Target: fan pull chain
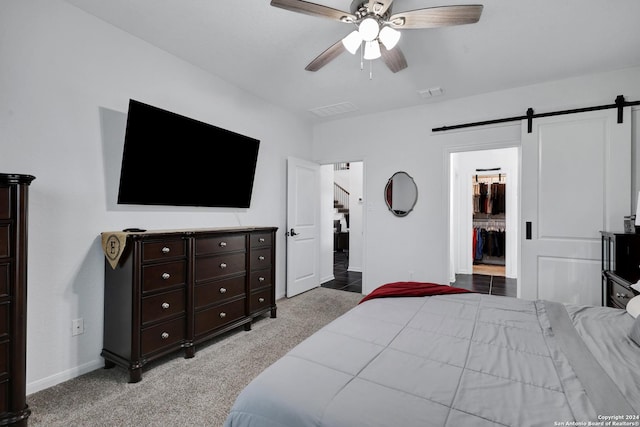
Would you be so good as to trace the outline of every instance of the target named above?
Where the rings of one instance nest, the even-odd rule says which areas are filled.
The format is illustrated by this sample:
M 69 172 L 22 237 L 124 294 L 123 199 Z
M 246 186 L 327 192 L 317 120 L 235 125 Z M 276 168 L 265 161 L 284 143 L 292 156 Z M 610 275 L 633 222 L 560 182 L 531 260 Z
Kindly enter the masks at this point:
M 373 62 L 371 59 L 369 62 L 370 65 L 369 69 L 370 67 L 369 74 L 369 79 L 372 80 L 373 70 L 372 71 L 373 64 L 372 66 Z
M 364 42 L 362 42 L 360 52 L 360 70 L 363 71 L 364 65 L 364 57 L 363 59 L 364 45 L 363 47 Z

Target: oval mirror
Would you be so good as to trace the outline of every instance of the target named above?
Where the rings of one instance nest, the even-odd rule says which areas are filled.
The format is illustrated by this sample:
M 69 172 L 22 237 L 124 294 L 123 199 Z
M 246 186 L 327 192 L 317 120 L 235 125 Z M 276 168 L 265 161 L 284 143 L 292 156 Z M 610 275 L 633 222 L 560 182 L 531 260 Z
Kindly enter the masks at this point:
M 400 171 L 395 173 L 388 181 L 385 188 L 385 201 L 390 211 L 396 216 L 403 217 L 408 215 L 413 209 L 417 201 L 417 197 L 418 193 L 416 184 L 411 176 L 405 172 Z

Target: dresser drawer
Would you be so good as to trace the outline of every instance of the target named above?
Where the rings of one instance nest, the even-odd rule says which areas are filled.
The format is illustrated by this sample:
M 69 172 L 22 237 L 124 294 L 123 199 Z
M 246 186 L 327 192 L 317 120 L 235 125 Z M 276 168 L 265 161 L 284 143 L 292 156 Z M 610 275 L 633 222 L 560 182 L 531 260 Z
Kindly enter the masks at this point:
M 196 312 L 195 315 L 195 335 L 198 336 L 206 333 L 245 317 L 245 298 L 243 298 L 238 300 Z
M 0 188 L 0 220 L 10 219 L 11 215 L 10 216 L 11 211 L 10 188 L 8 187 L 4 186 Z
M 184 313 L 186 304 L 186 293 L 184 289 L 173 291 L 147 297 L 142 299 L 142 312 L 141 316 L 143 325 Z
M 0 412 L 7 412 L 9 409 L 8 399 L 9 395 L 8 388 L 9 390 L 9 380 L 3 380 L 5 381 L 0 381 Z
M 181 239 L 173 239 L 175 240 L 170 240 L 150 242 L 142 242 L 142 261 L 144 262 L 155 261 L 164 259 L 168 259 L 185 257 L 186 253 L 186 248 L 185 241 Z
M 271 289 L 265 289 L 265 290 L 253 293 L 250 297 L 250 313 L 256 312 L 262 309 L 270 308 L 273 304 Z
M 141 346 L 142 354 L 144 355 L 168 348 L 175 347 L 180 344 L 185 340 L 185 317 L 181 317 L 181 318 L 173 320 L 142 330 L 141 337 Z
M 11 305 L 9 301 L 4 301 L 6 302 L 0 303 L 0 339 L 4 339 L 5 337 L 9 336 L 10 332 L 9 325 L 10 327 L 10 305 Z
M 612 280 L 610 291 L 610 299 L 614 304 L 620 308 L 625 308 L 630 299 L 634 297 L 634 293 L 630 290 L 613 281 Z
M 213 282 L 206 283 L 202 285 L 196 285 L 194 293 L 195 304 L 196 309 L 202 307 L 212 304 L 224 301 L 225 300 L 245 294 L 245 275 L 232 278 Z
M 5 376 L 9 371 L 9 361 L 10 357 L 9 355 L 10 345 L 9 341 L 5 341 L 0 344 L 0 377 Z
M 251 270 L 255 270 L 267 268 L 271 266 L 272 264 L 271 252 L 271 248 L 267 248 L 263 249 L 251 250 L 250 256 Z
M 267 269 L 256 271 L 251 272 L 250 277 L 250 289 L 253 290 L 272 285 L 271 280 L 271 268 Z
M 0 264 L 0 298 L 9 296 L 10 271 L 10 264 Z
M 209 254 L 215 254 L 238 251 L 244 251 L 246 247 L 246 242 L 244 233 L 237 235 L 225 235 L 202 238 L 198 238 L 196 241 L 196 255 Z
M 250 244 L 251 248 L 258 248 L 272 246 L 272 233 L 268 232 L 263 233 L 252 233 L 250 236 Z
M 246 258 L 245 253 L 235 253 L 231 254 L 225 254 L 217 256 L 202 256 L 196 258 L 195 273 L 195 277 L 196 283 L 212 279 L 220 278 L 228 275 L 239 274 L 245 272 L 245 264 Z
M 10 224 L 0 224 L 0 258 L 7 257 L 11 256 L 10 245 L 10 235 L 11 237 L 10 228 Z
M 143 266 L 142 271 L 142 282 L 143 292 L 148 292 L 174 286 L 185 284 L 186 274 L 186 261 L 177 261 L 175 262 L 164 263 L 155 265 Z

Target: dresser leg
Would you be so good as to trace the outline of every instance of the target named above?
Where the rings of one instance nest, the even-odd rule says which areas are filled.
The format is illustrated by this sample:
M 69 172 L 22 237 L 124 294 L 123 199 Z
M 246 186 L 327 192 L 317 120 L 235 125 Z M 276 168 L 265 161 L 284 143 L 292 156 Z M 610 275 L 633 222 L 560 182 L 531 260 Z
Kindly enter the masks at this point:
M 251 331 L 252 327 L 252 322 L 247 322 L 249 323 L 245 323 L 244 328 L 245 331 Z
M 195 347 L 194 345 L 190 345 L 192 346 L 185 347 L 184 351 L 185 353 L 184 358 L 193 358 L 195 355 Z
M 142 368 L 135 368 L 129 370 L 129 383 L 136 383 L 141 381 L 142 377 Z
M 276 317 L 276 312 L 277 308 L 273 308 L 271 311 L 270 317 L 272 318 L 276 318 L 277 316 Z

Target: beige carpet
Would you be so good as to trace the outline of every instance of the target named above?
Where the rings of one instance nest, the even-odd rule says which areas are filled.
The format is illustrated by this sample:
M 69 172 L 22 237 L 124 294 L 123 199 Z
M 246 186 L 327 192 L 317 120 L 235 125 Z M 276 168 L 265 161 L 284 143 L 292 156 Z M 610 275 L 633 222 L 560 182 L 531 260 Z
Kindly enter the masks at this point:
M 142 381 L 134 384 L 128 383 L 128 374 L 124 368 L 99 369 L 74 379 L 28 396 L 27 402 L 32 410 L 29 426 L 65 426 L 222 426 L 229 410 L 240 391 L 259 373 L 304 339 L 357 304 L 363 296 L 354 293 L 324 288 L 317 288 L 292 298 L 279 300 L 276 320 L 265 316 L 254 322 L 252 330 L 247 332 L 242 327 L 208 343 L 197 347 L 195 357 L 185 360 L 181 351 L 145 366 Z

